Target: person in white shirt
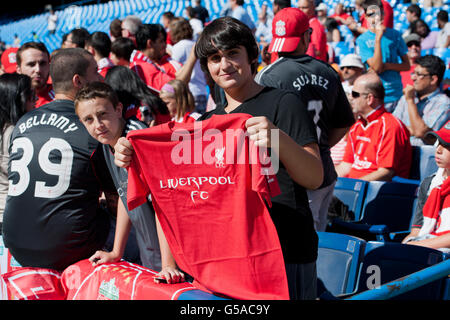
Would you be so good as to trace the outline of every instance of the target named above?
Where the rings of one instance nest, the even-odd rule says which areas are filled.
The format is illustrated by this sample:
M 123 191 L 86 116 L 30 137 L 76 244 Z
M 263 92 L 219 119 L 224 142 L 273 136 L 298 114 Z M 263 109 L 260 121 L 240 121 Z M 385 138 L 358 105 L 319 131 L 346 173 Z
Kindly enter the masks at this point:
M 193 8 L 189 6 L 190 7 L 186 7 L 185 11 L 188 18 L 189 23 L 191 26 L 193 30 L 193 40 L 196 41 L 203 30 L 203 24 L 201 20 L 195 17 L 195 12 Z
M 193 29 L 187 20 L 181 17 L 178 17 L 173 19 L 170 24 L 171 38 L 173 42 L 172 51 L 172 59 L 184 65 L 188 59 L 190 53 L 195 44 L 193 37 Z M 203 72 L 198 61 L 194 65 L 189 83 L 189 89 L 193 94 L 195 102 L 195 111 L 202 114 L 206 111 L 207 97 L 208 96 L 207 89 L 207 83 Z
M 440 31 L 439 31 L 437 39 L 435 45 L 436 48 L 448 48 L 450 45 L 450 24 L 448 21 L 448 12 L 444 10 L 440 10 L 437 16 L 437 20 Z
M 50 34 L 54 34 L 56 30 L 58 18 L 56 14 L 53 10 L 54 9 L 50 9 L 49 13 L 48 22 L 48 30 Z

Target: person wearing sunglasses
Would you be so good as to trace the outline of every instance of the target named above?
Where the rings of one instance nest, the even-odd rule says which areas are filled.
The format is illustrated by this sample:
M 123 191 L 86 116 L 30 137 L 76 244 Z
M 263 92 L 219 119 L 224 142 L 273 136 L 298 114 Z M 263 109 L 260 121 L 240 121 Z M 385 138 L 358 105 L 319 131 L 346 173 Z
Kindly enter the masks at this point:
M 341 73 L 342 81 L 342 85 L 347 95 L 350 94 L 354 83 L 357 78 L 365 72 L 365 67 L 361 60 L 360 56 L 354 53 L 350 53 L 345 56 L 341 61 L 339 66 Z
M 406 87 L 409 83 L 409 85 L 413 85 L 413 81 L 411 75 L 414 71 L 416 65 L 416 61 L 421 55 L 421 40 L 420 36 L 414 33 L 410 33 L 409 35 L 403 37 L 408 49 L 407 55 L 410 63 L 410 70 L 400 72 L 401 77 L 402 81 L 403 87 Z
M 371 181 L 391 181 L 392 177 L 397 176 L 408 178 L 410 169 L 412 156 L 412 149 L 409 139 L 409 133 L 407 127 L 384 108 L 383 100 L 386 94 L 381 80 L 375 72 L 369 72 L 357 78 L 352 89 L 351 100 L 354 113 L 360 118 L 349 130 L 347 144 L 342 162 L 335 167 L 339 177 L 346 177 Z
M 407 54 L 407 47 L 403 40 L 400 32 L 394 29 L 386 27 L 382 22 L 384 14 L 382 6 L 377 6 L 377 0 L 366 0 L 363 5 L 365 11 L 365 15 L 370 29 L 356 39 L 356 45 L 360 55 L 367 68 L 376 72 L 381 78 L 385 91 L 385 107 L 388 112 L 392 112 L 396 103 L 402 95 L 402 89 L 403 89 L 400 72 L 409 70 L 410 66 Z
M 327 44 L 326 31 L 324 27 L 317 18 L 315 8 L 315 2 L 312 0 L 299 0 L 297 6 L 301 10 L 308 16 L 310 28 L 311 28 L 310 41 L 306 54 L 307 54 L 315 58 L 327 62 Z
M 403 91 L 404 94 L 398 103 L 393 113 L 396 117 L 406 124 L 410 132 L 412 145 L 421 145 L 434 143 L 425 135 L 432 130 L 436 131 L 442 128 L 447 121 L 450 120 L 450 98 L 439 89 L 446 69 L 444 61 L 438 57 L 433 55 L 427 55 L 417 59 L 414 71 L 411 75 L 413 81 L 413 85 L 407 85 Z

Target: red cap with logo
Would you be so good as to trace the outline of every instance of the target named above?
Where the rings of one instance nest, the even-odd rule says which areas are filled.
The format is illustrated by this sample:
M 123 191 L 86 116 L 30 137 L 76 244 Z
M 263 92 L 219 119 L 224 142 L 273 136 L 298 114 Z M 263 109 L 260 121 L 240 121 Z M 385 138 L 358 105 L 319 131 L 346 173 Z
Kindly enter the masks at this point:
M 295 50 L 304 32 L 309 29 L 309 19 L 303 11 L 298 8 L 292 7 L 281 9 L 274 17 L 272 24 L 272 33 L 273 37 L 268 50 L 270 52 L 291 52 Z
M 432 135 L 436 137 L 439 141 L 439 143 L 445 147 L 450 147 L 450 121 L 448 121 L 440 130 L 431 132 L 428 132 L 427 135 Z
M 1 57 L 1 63 L 5 72 L 8 73 L 12 73 L 16 72 L 16 65 L 17 67 L 16 58 L 16 54 L 19 48 L 15 47 L 14 47 L 6 49 L 2 54 Z

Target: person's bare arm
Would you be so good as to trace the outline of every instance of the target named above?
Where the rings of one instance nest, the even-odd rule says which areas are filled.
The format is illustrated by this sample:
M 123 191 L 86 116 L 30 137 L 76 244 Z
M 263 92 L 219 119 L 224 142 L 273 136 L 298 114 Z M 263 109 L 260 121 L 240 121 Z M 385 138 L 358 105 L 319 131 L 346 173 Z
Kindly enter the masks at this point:
M 338 177 L 346 177 L 349 173 L 351 169 L 352 164 L 347 162 L 341 161 L 336 167 L 335 165 L 335 169 L 337 173 Z
M 406 244 L 421 246 L 435 249 L 444 248 L 450 248 L 450 233 L 449 233 L 442 235 L 435 238 L 421 240 L 419 241 L 411 241 Z
M 384 70 L 391 70 L 399 72 L 406 71 L 410 70 L 410 63 L 408 58 L 406 54 L 401 57 L 402 62 L 400 63 L 387 63 L 389 62 L 384 63 Z
M 155 215 L 157 233 L 160 247 L 162 267 L 160 273 L 159 271 L 158 276 L 166 279 L 168 283 L 178 283 L 184 281 L 184 275 L 178 268 L 175 260 L 173 256 L 164 233 L 161 226 L 157 215 Z M 159 280 L 155 279 L 155 282 L 160 282 Z
M 421 228 L 411 228 L 411 231 L 410 232 L 402 241 L 403 244 L 407 242 L 410 238 L 417 237 L 419 233 L 420 229 Z
M 391 181 L 393 176 L 395 175 L 395 171 L 393 169 L 389 168 L 378 168 L 377 170 L 360 178 L 361 180 L 370 181 Z
M 403 91 L 408 108 L 408 113 L 410 122 L 410 126 L 408 128 L 410 131 L 411 135 L 421 139 L 424 139 L 427 132 L 433 130 L 427 126 L 422 117 L 419 113 L 415 102 L 416 92 L 413 86 L 407 85 Z
M 385 28 L 382 24 L 378 24 L 376 28 L 375 38 L 374 51 L 373 57 L 368 59 L 367 63 L 372 70 L 379 74 L 383 72 L 384 70 L 383 58 L 381 48 L 381 42 L 385 29 Z
M 131 222 L 128 215 L 127 211 L 121 199 L 119 197 L 117 207 L 117 215 L 116 226 L 113 249 L 111 252 L 102 251 L 100 250 L 95 252 L 89 259 L 93 266 L 109 262 L 115 262 L 119 261 L 122 257 L 125 250 L 126 245 L 129 235 L 131 227 Z
M 189 84 L 195 64 L 197 60 L 196 56 L 195 55 L 195 44 L 192 48 L 190 53 L 186 61 L 183 65 L 176 73 L 176 79 L 180 80 L 187 84 Z

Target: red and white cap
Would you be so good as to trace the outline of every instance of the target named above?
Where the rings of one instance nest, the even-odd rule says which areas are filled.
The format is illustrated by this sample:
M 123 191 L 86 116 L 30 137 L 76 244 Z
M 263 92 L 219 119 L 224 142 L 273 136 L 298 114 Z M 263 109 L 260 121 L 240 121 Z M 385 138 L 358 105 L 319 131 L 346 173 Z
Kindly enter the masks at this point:
M 1 63 L 5 72 L 8 73 L 15 73 L 17 64 L 16 61 L 16 54 L 19 48 L 15 47 L 14 47 L 6 49 L 2 54 L 1 57 Z
M 281 10 L 276 14 L 272 22 L 272 40 L 268 49 L 269 52 L 291 52 L 296 49 L 303 33 L 309 29 L 309 19 L 303 11 L 298 8 L 293 7 L 289 7 Z
M 427 135 L 432 135 L 436 137 L 439 141 L 439 143 L 445 147 L 450 147 L 450 119 L 440 130 L 431 132 L 428 132 Z

